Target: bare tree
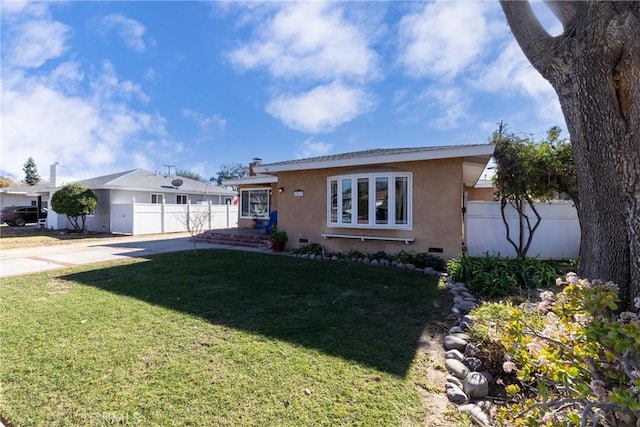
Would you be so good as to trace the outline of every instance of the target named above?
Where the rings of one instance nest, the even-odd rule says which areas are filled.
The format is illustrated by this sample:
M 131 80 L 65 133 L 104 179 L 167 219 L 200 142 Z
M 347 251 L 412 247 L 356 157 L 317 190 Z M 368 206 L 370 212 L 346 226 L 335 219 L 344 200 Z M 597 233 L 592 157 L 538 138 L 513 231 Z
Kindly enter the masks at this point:
M 581 227 L 581 276 L 613 281 L 620 285 L 620 294 L 624 304 L 628 306 L 640 294 L 640 2 L 626 1 L 546 1 L 547 5 L 563 25 L 563 33 L 558 36 L 551 36 L 539 22 L 528 1 L 499 0 L 515 38 L 532 65 L 549 81 L 557 93 L 569 131 L 576 165 L 579 197 L 578 211 Z
M 190 233 L 193 244 L 193 252 L 196 257 L 197 255 L 197 241 L 196 237 L 201 234 L 208 225 L 210 220 L 210 209 L 200 209 L 190 204 L 185 205 L 184 212 L 180 214 L 176 215 L 177 220 L 186 227 L 187 231 Z

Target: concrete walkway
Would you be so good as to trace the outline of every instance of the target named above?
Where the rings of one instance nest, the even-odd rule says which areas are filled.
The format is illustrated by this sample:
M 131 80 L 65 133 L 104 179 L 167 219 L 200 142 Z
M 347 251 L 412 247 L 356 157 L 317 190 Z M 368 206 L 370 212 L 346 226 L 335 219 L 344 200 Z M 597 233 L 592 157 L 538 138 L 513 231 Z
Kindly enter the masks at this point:
M 144 256 L 161 253 L 189 250 L 193 250 L 193 244 L 188 233 L 173 233 L 169 234 L 138 236 L 127 236 L 108 238 L 86 242 L 71 243 L 59 245 L 0 250 L 0 277 L 7 277 L 87 264 Z M 269 250 L 198 242 L 197 249 L 232 249 L 257 252 L 272 252 Z

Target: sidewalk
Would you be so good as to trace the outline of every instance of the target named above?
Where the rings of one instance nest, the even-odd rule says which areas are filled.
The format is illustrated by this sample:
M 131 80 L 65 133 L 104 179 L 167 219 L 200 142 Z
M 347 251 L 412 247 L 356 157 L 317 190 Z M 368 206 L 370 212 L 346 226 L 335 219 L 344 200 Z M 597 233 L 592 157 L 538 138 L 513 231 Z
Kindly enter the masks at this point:
M 81 265 L 122 259 L 134 257 L 141 257 L 153 254 L 189 250 L 193 250 L 193 243 L 190 239 L 189 233 L 174 233 L 168 234 L 141 236 L 127 236 L 108 238 L 98 241 L 82 242 L 51 246 L 44 246 L 16 249 L 0 250 L 0 278 Z M 269 252 L 266 250 L 226 245 L 198 242 L 197 249 L 228 249 Z

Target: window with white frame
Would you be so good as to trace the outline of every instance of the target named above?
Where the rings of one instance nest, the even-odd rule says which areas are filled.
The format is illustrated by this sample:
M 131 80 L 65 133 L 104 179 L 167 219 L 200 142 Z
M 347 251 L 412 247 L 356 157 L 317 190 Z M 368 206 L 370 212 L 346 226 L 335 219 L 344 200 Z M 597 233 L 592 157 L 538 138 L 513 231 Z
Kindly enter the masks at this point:
M 399 173 L 356 174 L 330 177 L 328 181 L 328 203 L 327 222 L 329 227 L 371 228 L 394 229 L 411 229 L 412 224 L 411 213 L 411 204 L 412 174 L 407 172 Z
M 252 218 L 269 218 L 270 208 L 270 188 L 255 188 L 253 189 L 244 189 L 240 191 L 241 205 L 241 218 L 247 219 Z
M 151 203 L 154 204 L 162 204 L 163 202 L 163 194 L 159 193 L 151 193 Z
M 186 204 L 188 203 L 188 199 L 186 194 L 177 194 L 176 197 L 176 204 Z

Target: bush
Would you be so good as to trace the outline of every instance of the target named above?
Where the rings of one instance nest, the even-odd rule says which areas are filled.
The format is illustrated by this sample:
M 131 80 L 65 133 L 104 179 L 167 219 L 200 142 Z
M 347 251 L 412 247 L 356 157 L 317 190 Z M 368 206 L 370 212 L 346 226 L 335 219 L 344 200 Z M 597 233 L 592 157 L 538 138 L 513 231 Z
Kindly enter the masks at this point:
M 461 254 L 458 258 L 450 260 L 446 265 L 448 274 L 453 280 L 465 283 L 472 291 L 483 297 L 489 298 L 512 295 L 520 293 L 524 290 L 528 290 L 536 288 L 547 288 L 553 285 L 558 273 L 548 264 L 535 258 L 517 259 L 504 258 L 497 255 L 486 254 L 483 258 L 472 258 L 467 254 Z
M 571 272 L 565 281 L 558 282 L 567 286 L 557 296 L 549 291 L 542 294 L 542 300 L 534 311 L 508 307 L 508 321 L 501 330 L 500 340 L 506 350 L 507 358 L 503 366 L 504 371 L 516 373 L 523 387 L 511 387 L 511 397 L 518 402 L 499 411 L 499 419 L 507 425 L 636 425 L 640 411 L 640 331 L 638 314 L 631 312 L 618 313 L 618 287 L 614 284 L 579 279 Z M 525 389 L 537 391 L 533 398 L 518 392 Z M 636 300 L 636 308 L 640 308 L 640 300 Z
M 318 255 L 322 255 L 322 247 L 320 244 L 316 243 L 311 243 L 303 245 L 300 248 L 293 250 L 293 253 L 303 255 L 307 254 Z
M 54 193 L 51 199 L 51 206 L 55 212 L 66 215 L 69 221 L 73 225 L 75 232 L 84 232 L 85 226 L 86 216 L 92 213 L 97 205 L 97 198 L 93 191 L 81 184 L 76 183 L 66 185 L 62 187 Z

